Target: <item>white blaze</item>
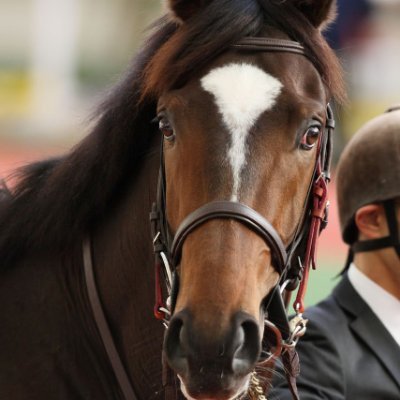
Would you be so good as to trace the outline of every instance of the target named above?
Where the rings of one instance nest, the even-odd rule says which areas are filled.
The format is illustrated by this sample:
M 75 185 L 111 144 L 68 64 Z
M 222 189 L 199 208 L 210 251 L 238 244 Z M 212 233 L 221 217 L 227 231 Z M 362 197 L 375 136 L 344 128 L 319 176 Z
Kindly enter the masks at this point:
M 239 193 L 241 172 L 246 163 L 247 150 L 246 145 L 247 136 L 261 114 L 274 106 L 277 96 L 281 93 L 282 85 L 279 80 L 265 72 L 255 65 L 233 63 L 212 70 L 201 79 L 202 88 L 213 95 L 224 123 L 231 136 L 231 141 L 228 153 L 228 159 L 232 167 L 233 179 L 233 187 L 232 200 L 237 202 Z

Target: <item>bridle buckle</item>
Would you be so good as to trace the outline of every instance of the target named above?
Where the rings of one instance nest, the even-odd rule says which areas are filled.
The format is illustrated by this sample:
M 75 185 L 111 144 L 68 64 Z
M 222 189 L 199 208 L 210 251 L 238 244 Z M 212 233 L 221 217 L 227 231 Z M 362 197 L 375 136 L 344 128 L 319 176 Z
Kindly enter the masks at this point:
M 289 338 L 285 341 L 284 342 L 282 346 L 284 350 L 285 350 L 289 348 L 294 348 L 297 344 L 298 340 L 306 333 L 306 328 L 308 321 L 307 319 L 303 318 L 303 317 L 302 313 L 296 313 L 298 314 L 289 321 L 290 333 L 291 331 Z

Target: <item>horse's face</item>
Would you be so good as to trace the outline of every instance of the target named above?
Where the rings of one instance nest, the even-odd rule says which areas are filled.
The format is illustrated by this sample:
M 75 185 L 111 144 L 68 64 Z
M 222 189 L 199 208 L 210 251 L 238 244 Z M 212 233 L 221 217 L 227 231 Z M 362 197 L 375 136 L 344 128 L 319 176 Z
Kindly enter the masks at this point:
M 318 137 L 324 126 L 327 100 L 321 79 L 311 63 L 304 56 L 289 54 L 260 53 L 251 55 L 230 51 L 222 56 L 196 79 L 181 89 L 167 93 L 160 99 L 158 112 L 164 139 L 167 197 L 167 216 L 171 231 L 175 232 L 185 217 L 200 206 L 216 200 L 240 201 L 258 211 L 275 227 L 285 243 L 289 243 L 299 222 L 315 164 Z M 270 291 L 278 282 L 279 274 L 271 263 L 271 251 L 262 238 L 238 221 L 226 219 L 212 219 L 194 230 L 185 241 L 178 270 L 180 281 L 179 291 L 174 314 L 166 340 L 166 353 L 171 366 L 179 373 L 185 393 L 192 398 L 228 399 L 236 395 L 246 387 L 249 373 L 259 357 L 264 315 L 263 302 Z
M 180 89 L 167 92 L 159 99 L 158 110 L 161 131 L 164 135 L 167 219 L 171 233 L 175 234 L 184 219 L 195 210 L 208 203 L 220 200 L 243 203 L 255 210 L 274 226 L 286 246 L 290 243 L 300 222 L 317 156 L 317 143 L 325 125 L 327 97 L 321 78 L 311 62 L 301 55 L 284 52 L 244 52 L 231 50 L 223 54 Z M 244 224 L 235 219 L 217 217 L 201 224 L 185 238 L 177 271 L 179 278 L 179 290 L 172 318 L 166 335 L 164 349 L 168 362 L 181 379 L 183 392 L 189 399 L 233 399 L 247 389 L 250 375 L 260 355 L 264 324 L 266 298 L 279 279 L 279 272 L 270 248 L 264 239 Z M 333 1 L 325 0 L 303 9 L 313 25 L 319 26 L 328 16 Z M 170 0 L 171 6 L 181 20 L 188 18 L 205 2 L 178 0 Z

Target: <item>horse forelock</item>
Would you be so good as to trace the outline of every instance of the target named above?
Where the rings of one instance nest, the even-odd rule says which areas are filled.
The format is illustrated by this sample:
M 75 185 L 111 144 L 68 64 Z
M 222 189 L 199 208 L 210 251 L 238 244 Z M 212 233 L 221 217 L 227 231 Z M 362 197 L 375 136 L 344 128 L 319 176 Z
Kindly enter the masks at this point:
M 338 59 L 321 34 L 319 29 L 314 27 L 301 11 L 291 1 L 273 0 L 251 0 L 245 2 L 241 0 L 214 0 L 200 12 L 188 21 L 180 25 L 176 25 L 176 29 L 154 55 L 145 68 L 142 90 L 142 97 L 151 96 L 156 98 L 165 92 L 182 86 L 212 60 L 242 38 L 248 36 L 258 36 L 267 28 L 277 29 L 287 35 L 290 39 L 300 42 L 305 48 L 308 56 L 314 64 L 331 96 L 341 103 L 346 100 L 342 71 Z M 176 24 L 173 18 L 171 23 Z

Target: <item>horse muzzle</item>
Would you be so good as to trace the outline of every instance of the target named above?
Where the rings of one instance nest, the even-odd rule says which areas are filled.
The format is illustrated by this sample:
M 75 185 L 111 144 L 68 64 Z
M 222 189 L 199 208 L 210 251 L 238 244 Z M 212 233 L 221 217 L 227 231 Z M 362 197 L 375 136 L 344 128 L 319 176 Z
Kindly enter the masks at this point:
M 249 377 L 259 357 L 261 346 L 260 329 L 256 320 L 249 314 L 240 311 L 232 317 L 229 325 L 222 334 L 213 335 L 196 325 L 194 318 L 188 310 L 182 310 L 172 318 L 165 338 L 164 347 L 165 356 L 170 366 L 179 376 L 182 382 L 183 390 L 189 398 L 198 400 L 202 399 L 225 400 L 234 398 L 247 388 Z

